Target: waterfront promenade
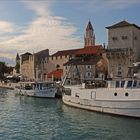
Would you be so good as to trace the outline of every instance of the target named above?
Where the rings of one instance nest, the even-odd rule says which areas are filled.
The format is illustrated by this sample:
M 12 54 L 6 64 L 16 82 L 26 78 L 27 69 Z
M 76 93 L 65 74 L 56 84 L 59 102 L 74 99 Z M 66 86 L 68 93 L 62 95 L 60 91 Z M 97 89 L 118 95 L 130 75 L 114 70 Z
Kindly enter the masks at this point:
M 0 82 L 0 88 L 15 89 L 14 88 L 20 84 L 17 83 L 10 83 L 12 82 L 8 83 L 4 83 Z

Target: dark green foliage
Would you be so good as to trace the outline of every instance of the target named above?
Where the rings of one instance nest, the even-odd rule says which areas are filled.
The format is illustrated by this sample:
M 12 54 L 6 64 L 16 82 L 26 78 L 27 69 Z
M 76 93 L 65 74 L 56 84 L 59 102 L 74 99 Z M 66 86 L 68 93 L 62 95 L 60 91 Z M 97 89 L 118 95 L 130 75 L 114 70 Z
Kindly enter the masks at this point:
M 17 62 L 15 68 L 17 72 L 18 74 L 20 69 L 20 64 L 18 63 Z
M 14 69 L 12 67 L 8 67 L 5 63 L 6 62 L 1 62 L 0 60 L 0 79 L 4 79 L 4 73 L 9 73 Z

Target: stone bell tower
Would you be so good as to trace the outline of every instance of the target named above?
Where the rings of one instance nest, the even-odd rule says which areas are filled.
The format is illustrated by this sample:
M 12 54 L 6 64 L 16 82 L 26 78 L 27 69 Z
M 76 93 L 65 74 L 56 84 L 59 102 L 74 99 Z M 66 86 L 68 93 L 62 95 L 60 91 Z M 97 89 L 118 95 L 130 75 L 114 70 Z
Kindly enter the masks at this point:
M 90 21 L 89 21 L 87 26 L 86 29 L 86 33 L 84 37 L 85 45 L 85 47 L 91 46 L 95 46 L 95 37 L 94 30 Z

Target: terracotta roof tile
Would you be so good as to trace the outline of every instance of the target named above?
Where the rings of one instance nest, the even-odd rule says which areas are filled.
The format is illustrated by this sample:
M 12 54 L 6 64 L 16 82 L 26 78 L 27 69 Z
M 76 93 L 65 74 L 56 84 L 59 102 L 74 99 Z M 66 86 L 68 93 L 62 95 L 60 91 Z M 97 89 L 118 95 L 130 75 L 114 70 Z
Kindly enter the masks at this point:
M 103 51 L 103 46 L 101 45 L 97 45 L 95 46 L 90 46 L 83 48 L 76 52 L 77 55 L 88 54 L 95 54 L 99 53 Z
M 58 69 L 56 70 L 55 70 L 47 74 L 48 79 L 49 78 L 52 78 L 52 76 L 55 78 L 61 78 L 61 77 L 63 74 L 63 70 L 62 69 Z
M 69 65 L 67 66 L 72 65 L 96 65 L 97 63 L 102 57 L 98 55 L 94 55 L 94 56 L 87 58 L 85 57 L 77 59 L 72 59 L 68 61 L 68 62 L 63 65 L 65 66 Z
M 60 56 L 71 55 L 75 54 L 76 50 L 77 51 L 81 49 L 72 49 L 70 50 L 65 50 L 59 51 L 53 54 L 52 56 Z
M 59 51 L 52 55 L 52 57 L 54 56 L 58 56 L 73 55 L 88 54 L 94 54 L 98 53 L 98 52 L 103 50 L 103 46 L 101 45 L 98 45 L 94 46 L 88 46 L 83 48 L 77 49 L 65 50 Z

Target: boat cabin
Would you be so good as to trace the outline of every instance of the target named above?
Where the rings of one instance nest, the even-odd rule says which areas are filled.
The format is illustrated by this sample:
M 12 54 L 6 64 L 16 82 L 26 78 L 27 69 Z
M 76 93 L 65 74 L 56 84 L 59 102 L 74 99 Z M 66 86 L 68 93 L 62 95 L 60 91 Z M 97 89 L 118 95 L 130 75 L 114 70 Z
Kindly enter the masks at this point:
M 20 89 L 23 90 L 44 90 L 50 88 L 54 88 L 55 84 L 52 82 L 21 82 L 20 85 Z
M 140 81 L 136 80 L 116 80 L 114 81 L 108 81 L 108 88 L 132 88 L 130 89 L 135 88 L 140 88 Z

